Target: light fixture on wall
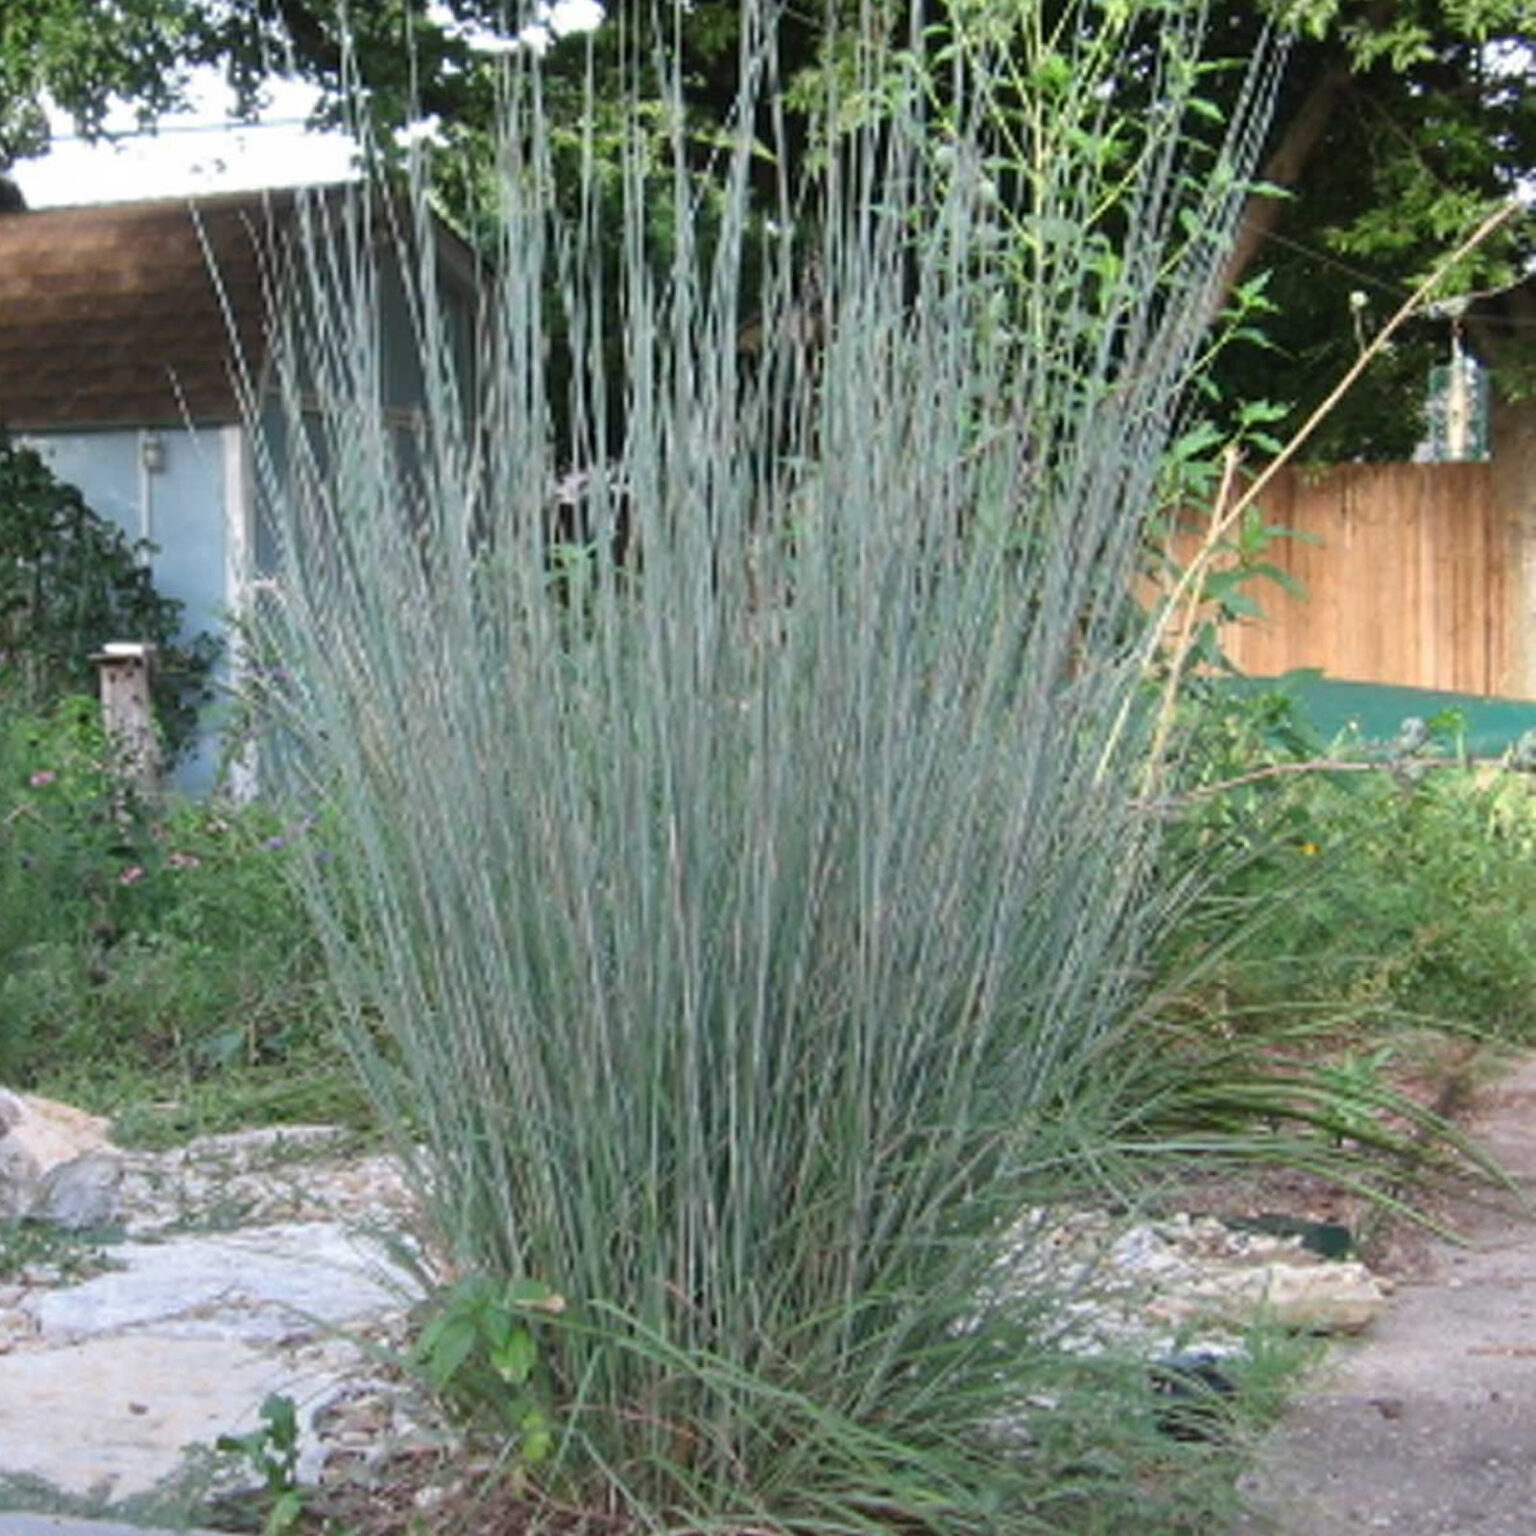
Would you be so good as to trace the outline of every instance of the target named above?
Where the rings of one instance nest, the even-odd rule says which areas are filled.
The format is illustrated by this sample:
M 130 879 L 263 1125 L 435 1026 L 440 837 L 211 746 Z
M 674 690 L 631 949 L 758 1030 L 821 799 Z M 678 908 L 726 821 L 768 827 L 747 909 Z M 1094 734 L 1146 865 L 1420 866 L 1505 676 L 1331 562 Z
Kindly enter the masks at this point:
M 166 465 L 166 450 L 163 438 L 156 432 L 151 431 L 141 434 L 141 464 L 146 473 L 155 474 L 163 472 Z

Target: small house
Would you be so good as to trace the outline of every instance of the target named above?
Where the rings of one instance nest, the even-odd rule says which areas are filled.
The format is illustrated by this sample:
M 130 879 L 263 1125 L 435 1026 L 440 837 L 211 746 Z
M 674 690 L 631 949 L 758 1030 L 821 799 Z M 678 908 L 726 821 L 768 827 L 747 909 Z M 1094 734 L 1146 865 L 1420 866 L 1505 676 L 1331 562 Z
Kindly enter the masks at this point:
M 328 210 L 338 222 L 361 201 L 357 189 L 332 187 L 35 210 L 0 209 L 0 427 L 38 448 L 60 478 L 78 487 L 91 507 L 155 549 L 150 562 L 158 591 L 183 603 L 186 632 L 230 635 L 271 569 L 271 539 L 260 491 L 258 440 L 270 475 L 284 435 L 275 382 L 284 306 L 300 288 L 290 280 L 300 232 Z M 401 264 L 411 247 L 410 219 L 377 218 L 371 322 L 377 327 L 380 407 L 405 444 L 420 420 L 424 387 Z M 436 273 L 440 309 L 469 367 L 478 312 L 476 261 L 468 247 L 444 225 L 433 223 L 430 269 Z M 177 777 L 184 788 L 211 788 L 221 754 L 212 718 L 204 742 Z

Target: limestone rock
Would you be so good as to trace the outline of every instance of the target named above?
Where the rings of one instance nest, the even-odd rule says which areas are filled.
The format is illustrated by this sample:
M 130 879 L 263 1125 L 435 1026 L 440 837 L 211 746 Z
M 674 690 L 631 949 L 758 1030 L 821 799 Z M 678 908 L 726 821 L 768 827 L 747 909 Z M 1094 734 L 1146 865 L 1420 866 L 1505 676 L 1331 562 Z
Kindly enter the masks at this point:
M 145 1495 L 179 1475 L 188 1446 L 210 1447 L 219 1435 L 255 1428 L 256 1408 L 268 1393 L 283 1392 L 304 1404 L 326 1387 L 337 1369 L 335 1360 L 296 1362 L 236 1340 L 167 1338 L 146 1333 L 84 1340 L 66 1347 L 32 1347 L 0 1355 L 0 1445 L 5 1475 L 36 1479 L 69 1496 L 120 1499 Z M 312 1439 L 307 1422 L 301 1426 L 305 1444 Z
M 328 1446 L 316 1432 L 315 1413 L 361 1372 L 374 1377 L 378 1364 L 351 1335 L 389 1326 L 420 1297 L 420 1286 L 381 1243 L 324 1223 L 298 1224 L 112 1245 L 113 1268 L 74 1284 L 34 1290 L 0 1318 L 0 1484 L 8 1475 L 37 1478 L 77 1497 L 106 1490 L 113 1499 L 141 1495 L 187 1471 L 186 1446 L 209 1447 L 219 1434 L 249 1431 L 267 1393 L 292 1396 L 299 1410 L 300 1480 L 318 1481 Z M 407 1347 L 405 1333 L 391 1349 Z
M 109 1226 L 118 1217 L 118 1197 L 123 1175 L 122 1161 L 114 1152 L 104 1149 L 90 1152 L 51 1167 L 42 1177 L 31 1213 L 33 1217 L 68 1231 L 78 1231 Z
M 0 1219 L 45 1213 L 45 1182 L 56 1169 L 91 1158 L 111 1159 L 108 1121 L 52 1100 L 0 1089 Z M 106 1175 L 100 1161 L 75 1175 L 57 1174 L 52 1189 L 63 1189 L 63 1205 L 65 1210 L 81 1210 L 86 1186 L 99 1192 L 94 1197 L 99 1205 Z
M 1358 1333 L 1376 1319 L 1387 1306 L 1387 1294 L 1379 1279 L 1362 1263 L 1346 1261 L 1321 1263 L 1270 1262 L 1248 1267 L 1212 1271 L 1185 1285 L 1177 1293 L 1165 1297 L 1153 1307 L 1169 1318 L 1210 1314 L 1237 1325 L 1263 1312 L 1282 1327 L 1319 1334 Z
M 1297 1235 L 1257 1229 L 1257 1222 L 1230 1225 L 1212 1217 L 1183 1214 L 1128 1223 L 1096 1210 L 1044 1209 L 1028 1212 L 1015 1229 L 1017 1244 L 1001 1272 L 1004 1284 L 1060 1293 L 1060 1345 L 1069 1352 L 1096 1353 L 1113 1346 L 1164 1353 L 1191 1344 L 1216 1352 L 1236 1347 L 1255 1319 L 1262 1316 L 1287 1329 L 1316 1333 L 1357 1333 L 1385 1311 L 1391 1286 L 1359 1262 L 1324 1259 Z

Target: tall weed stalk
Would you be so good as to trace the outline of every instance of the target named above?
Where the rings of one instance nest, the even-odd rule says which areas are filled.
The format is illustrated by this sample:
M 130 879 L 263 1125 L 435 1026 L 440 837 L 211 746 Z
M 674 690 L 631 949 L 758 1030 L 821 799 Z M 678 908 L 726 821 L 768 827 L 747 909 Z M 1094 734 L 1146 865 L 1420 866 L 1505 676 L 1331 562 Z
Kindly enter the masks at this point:
M 751 99 L 716 167 L 724 190 L 705 241 L 687 143 L 635 132 L 623 155 L 624 227 L 598 227 L 595 194 L 559 218 L 535 62 L 520 60 L 507 84 L 502 230 L 468 386 L 434 290 L 429 241 L 389 223 L 397 201 L 317 206 L 281 390 L 302 459 L 267 487 L 284 518 L 286 570 L 265 638 L 281 654 L 291 759 L 325 800 L 328 858 L 311 869 L 316 912 L 351 1007 L 351 1048 L 420 1174 L 451 1267 L 543 1282 L 569 1303 L 544 1329 L 561 1468 L 636 1510 L 809 1529 L 1025 1530 L 1051 1523 L 1040 1470 L 997 1433 L 1044 1367 L 1050 1327 L 1029 1296 L 981 1305 L 1020 1204 L 1091 1176 L 1127 1114 L 1097 1075 L 1145 1000 L 1147 947 L 1177 903 L 1154 876 L 1155 828 L 1133 802 L 1149 745 L 1132 571 L 1253 146 L 1255 100 L 1219 154 L 1196 160 L 1181 131 L 1200 85 L 1192 8 L 1070 8 L 1053 26 L 1026 5 L 1023 34 L 959 33 L 940 55 L 860 53 L 841 65 L 819 169 L 766 223 L 751 217 Z M 414 312 L 430 406 L 406 462 L 379 402 L 379 234 L 423 254 Z M 1156 108 L 1144 123 L 1115 115 L 1105 86 L 1123 69 L 1141 70 Z M 771 80 L 757 5 L 743 7 L 748 91 Z M 622 243 L 622 292 L 605 292 L 603 241 Z M 557 517 L 552 488 L 575 467 L 573 499 Z M 623 377 L 605 369 L 617 313 Z M 672 169 L 668 208 L 643 207 Z

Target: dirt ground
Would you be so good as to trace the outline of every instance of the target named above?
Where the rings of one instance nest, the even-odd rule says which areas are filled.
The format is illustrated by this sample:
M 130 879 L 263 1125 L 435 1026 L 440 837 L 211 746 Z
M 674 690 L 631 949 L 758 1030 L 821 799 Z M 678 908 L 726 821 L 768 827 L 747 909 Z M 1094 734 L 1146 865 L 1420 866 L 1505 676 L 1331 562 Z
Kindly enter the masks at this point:
M 1354 1536 L 1378 1530 L 1397 1536 L 1531 1536 L 1536 1530 L 1536 1223 L 1514 1198 L 1494 1203 L 1466 1201 L 1442 1212 L 1466 1240 L 1461 1246 L 1422 1235 L 1400 1236 L 1375 1262 L 1399 1283 L 1393 1306 L 1362 1338 L 1335 1346 L 1261 1448 L 1258 1463 L 1243 1485 L 1252 1511 L 1233 1536 Z M 1515 1058 L 1478 1093 L 1464 1126 L 1503 1164 L 1528 1201 L 1536 1201 L 1536 1055 Z

